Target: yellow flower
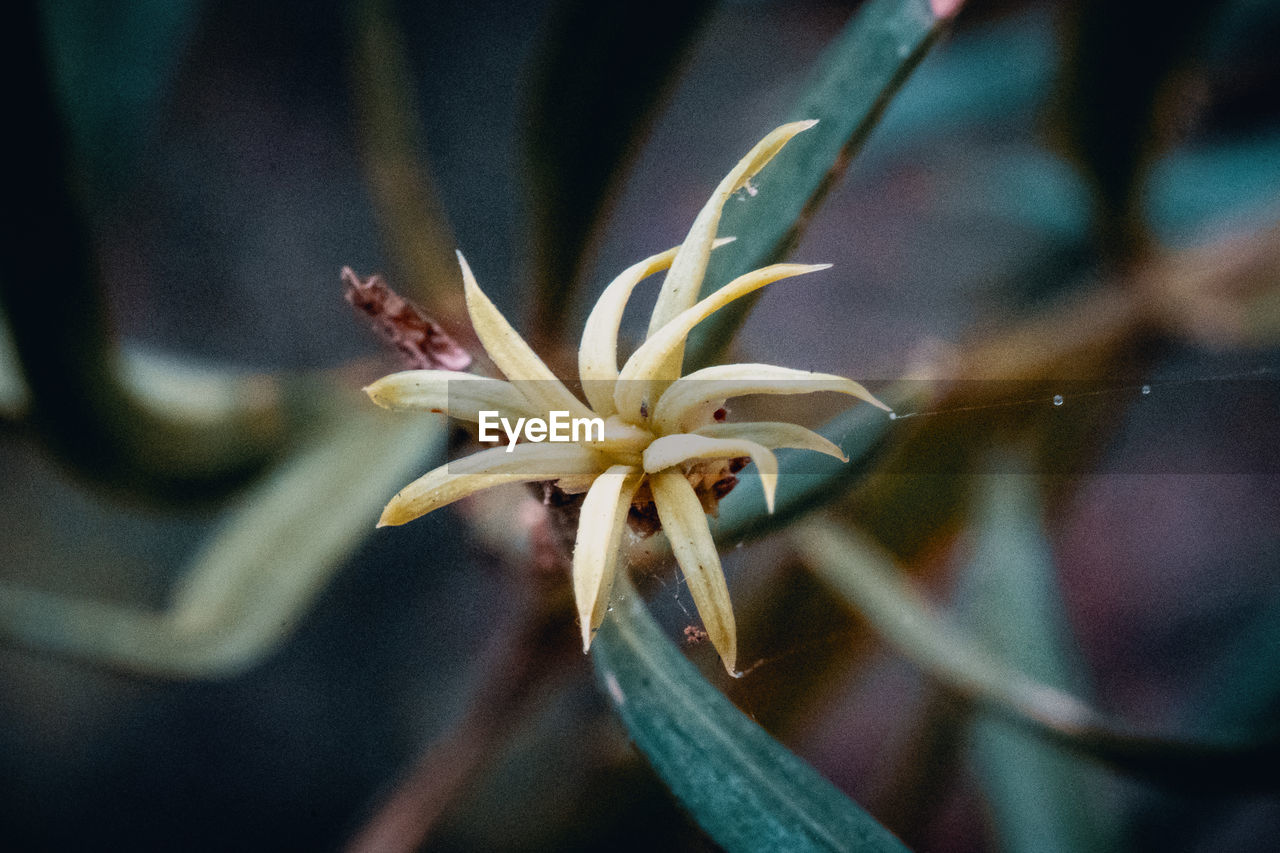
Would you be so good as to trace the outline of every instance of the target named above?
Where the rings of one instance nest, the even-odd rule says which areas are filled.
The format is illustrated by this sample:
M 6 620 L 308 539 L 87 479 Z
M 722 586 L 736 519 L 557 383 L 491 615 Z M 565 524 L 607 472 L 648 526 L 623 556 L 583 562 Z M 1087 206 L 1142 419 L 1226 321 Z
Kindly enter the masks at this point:
M 387 408 L 435 411 L 483 425 L 497 413 L 514 421 L 560 415 L 603 422 L 603 436 L 590 430 L 578 442 L 515 443 L 487 449 L 435 469 L 404 488 L 386 507 L 378 526 L 402 524 L 487 487 L 508 483 L 553 480 L 567 493 L 584 492 L 573 558 L 573 581 L 585 652 L 604 617 L 631 507 L 653 507 L 681 568 L 708 635 L 731 676 L 736 673 L 736 629 L 725 579 L 706 516 L 721 495 L 716 488 L 745 457 L 757 464 L 767 507 L 772 511 L 778 473 L 774 448 L 805 448 L 848 461 L 836 444 L 797 424 L 773 422 L 721 423 L 714 416 L 727 398 L 749 394 L 786 394 L 831 391 L 852 395 L 888 410 L 857 382 L 836 376 L 758 364 L 717 365 L 680 377 L 686 340 L 694 326 L 728 303 L 777 280 L 829 268 L 825 265 L 777 264 L 745 274 L 698 302 L 710 251 L 730 241 L 715 239 L 723 205 L 795 135 L 816 123 L 800 121 L 777 128 L 754 147 L 723 180 L 696 219 L 684 243 L 628 268 L 605 289 L 587 319 L 579 351 L 579 375 L 589 407 L 570 392 L 523 340 L 480 289 L 459 252 L 469 315 L 483 348 L 508 381 L 443 370 L 411 370 L 384 377 L 365 389 L 375 402 Z M 617 339 L 623 311 L 634 287 L 649 275 L 668 268 L 643 344 L 618 368 Z

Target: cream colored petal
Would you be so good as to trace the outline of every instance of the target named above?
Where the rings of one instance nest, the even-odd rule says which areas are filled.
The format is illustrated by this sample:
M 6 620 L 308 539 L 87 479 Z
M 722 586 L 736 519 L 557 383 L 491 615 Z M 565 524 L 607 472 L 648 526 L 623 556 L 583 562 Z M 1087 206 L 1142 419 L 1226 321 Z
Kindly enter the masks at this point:
M 716 423 L 695 429 L 695 434 L 712 438 L 731 439 L 744 439 L 758 443 L 771 449 L 799 449 L 820 452 L 845 462 L 849 459 L 838 446 L 823 436 L 798 424 L 782 422 L 743 422 L 739 423 Z
M 614 394 L 616 409 L 622 416 L 637 423 L 645 420 L 640 413 L 644 410 L 652 411 L 652 404 L 669 384 L 679 377 L 678 369 L 664 374 L 670 367 L 672 358 L 683 346 L 692 329 L 711 314 L 735 300 L 779 280 L 827 269 L 832 265 L 777 264 L 753 271 L 737 278 L 674 318 L 646 340 L 627 361 L 619 374 Z
M 374 402 L 386 409 L 443 412 L 452 417 L 473 422 L 479 421 L 479 411 L 499 411 L 503 416 L 516 417 L 540 416 L 515 386 L 503 381 L 469 373 L 441 370 L 407 370 L 383 377 L 363 389 Z
M 590 443 L 591 448 L 598 451 L 620 456 L 635 456 L 636 460 L 634 464 L 639 464 L 639 456 L 654 438 L 653 434 L 648 430 L 624 421 L 615 414 L 604 419 L 603 441 Z
M 592 636 L 603 620 L 613 583 L 623 536 L 633 496 L 643 475 L 637 468 L 615 464 L 597 478 L 589 490 L 582 504 L 573 557 L 572 575 L 576 602 L 582 630 L 584 653 L 589 649 Z
M 668 268 L 680 247 L 674 248 L 650 257 L 624 270 L 602 293 L 592 310 L 585 325 L 579 351 L 579 374 L 587 399 L 596 413 L 606 417 L 615 411 L 612 397 L 613 382 L 618 376 L 617 340 L 623 314 L 631 294 L 637 284 L 654 273 Z M 715 240 L 713 249 L 733 241 L 732 237 Z
M 780 126 L 761 140 L 723 179 L 696 218 L 678 253 L 664 282 L 650 320 L 648 331 L 650 337 L 677 315 L 692 306 L 699 297 L 712 243 L 717 231 L 723 207 L 731 195 L 742 188 L 797 134 L 813 126 L 817 121 L 802 121 Z M 668 371 L 678 375 L 683 357 L 683 345 L 672 356 Z
M 726 459 L 748 456 L 757 464 L 768 511 L 772 514 L 778 478 L 778 466 L 776 456 L 766 447 L 753 441 L 739 438 L 712 438 L 691 434 L 677 434 L 663 437 L 652 442 L 643 454 L 644 470 L 650 474 L 679 465 L 691 460 Z
M 378 523 L 378 527 L 403 524 L 483 489 L 508 483 L 551 480 L 589 475 L 605 470 L 608 466 L 607 460 L 596 452 L 576 444 L 518 444 L 509 453 L 505 447 L 490 448 L 436 468 L 405 487 L 387 504 Z
M 702 506 L 692 487 L 679 469 L 669 469 L 650 476 L 650 482 L 656 510 L 673 552 L 685 576 L 690 593 L 712 643 L 719 653 L 728 673 L 736 678 L 741 674 L 736 671 L 737 644 L 735 620 L 721 564 Z
M 507 321 L 479 287 L 471 270 L 462 254 L 458 251 L 457 255 L 463 277 L 468 312 L 476 334 L 490 358 L 507 379 L 515 383 L 517 388 L 544 418 L 550 411 L 568 411 L 571 417 L 589 417 L 593 414 L 568 390 Z
M 829 374 L 816 373 L 763 364 L 736 364 L 715 366 L 696 371 L 676 381 L 665 391 L 653 411 L 653 429 L 660 434 L 676 433 L 706 425 L 684 423 L 694 415 L 699 415 L 710 405 L 732 397 L 753 394 L 785 395 L 829 391 L 853 395 L 889 412 L 887 407 L 856 381 Z

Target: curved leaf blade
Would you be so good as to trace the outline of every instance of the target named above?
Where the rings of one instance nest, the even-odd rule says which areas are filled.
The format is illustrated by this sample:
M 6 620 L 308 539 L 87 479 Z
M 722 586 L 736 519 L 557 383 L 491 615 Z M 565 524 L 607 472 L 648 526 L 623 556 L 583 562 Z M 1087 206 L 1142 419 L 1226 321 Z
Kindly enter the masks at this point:
M 531 239 L 535 303 L 529 326 L 550 341 L 556 339 L 570 313 L 565 311 L 602 215 L 607 211 L 615 184 L 629 164 L 657 104 L 674 77 L 685 50 L 713 6 L 708 0 L 606 3 L 564 0 L 554 6 L 545 46 L 535 68 L 528 108 L 528 136 L 524 160 L 529 167 L 531 198 L 537 199 Z
M 742 713 L 713 687 L 663 634 L 632 587 L 626 589 L 596 637 L 593 659 L 599 677 L 634 742 L 669 787 L 702 828 L 728 851 L 905 851 L 901 842 L 809 766 Z
M 731 255 L 712 259 L 704 283 L 704 293 L 749 271 L 782 260 L 797 243 L 805 225 L 878 122 L 886 106 L 961 6 L 957 0 L 873 0 L 863 5 L 817 65 L 811 84 L 787 120 L 819 120 L 817 125 L 792 141 L 754 182 L 759 194 L 748 203 L 727 206 L 719 231 L 739 238 L 739 249 Z M 691 338 L 685 368 L 692 369 L 711 362 L 752 308 L 759 294 L 744 298 L 701 326 Z
M 1065 690 L 1088 698 L 1084 666 L 1073 643 L 1057 589 L 1056 569 L 1042 526 L 1039 496 L 1030 475 L 1018 474 L 987 478 L 979 490 L 975 523 L 975 554 L 957 593 L 960 615 L 981 642 L 1009 664 L 1052 689 Z M 989 805 L 1002 848 L 1009 851 L 1096 851 L 1117 849 L 1116 815 L 1106 802 L 1107 774 L 1055 744 L 1047 743 L 1009 721 L 986 715 L 976 718 L 971 733 L 971 759 Z

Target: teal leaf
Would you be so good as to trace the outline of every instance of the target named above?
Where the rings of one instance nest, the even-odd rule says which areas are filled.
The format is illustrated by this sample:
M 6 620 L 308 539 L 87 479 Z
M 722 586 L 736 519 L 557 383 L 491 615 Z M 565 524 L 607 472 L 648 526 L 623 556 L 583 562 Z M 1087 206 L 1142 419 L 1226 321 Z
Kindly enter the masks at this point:
M 669 788 L 710 837 L 728 851 L 904 851 L 900 841 L 836 788 L 747 717 L 705 679 L 661 631 L 632 587 L 626 584 L 593 644 L 593 660 L 600 680 L 634 742 Z
M 726 207 L 719 233 L 737 237 L 739 249 L 712 258 L 704 285 L 705 293 L 748 271 L 782 260 L 797 243 L 805 225 L 879 121 L 885 107 L 945 27 L 960 3 L 923 0 L 872 0 L 861 7 L 818 64 L 812 82 L 786 121 L 817 119 L 820 124 L 795 138 L 753 182 L 757 196 Z M 745 318 L 757 297 L 743 298 L 700 327 L 691 338 L 685 367 L 692 369 L 710 362 Z
M 529 104 L 529 132 L 526 152 L 533 200 L 532 247 L 536 302 L 531 328 L 554 341 L 570 313 L 563 309 L 570 300 L 594 233 L 624 167 L 638 150 L 638 140 L 679 65 L 683 53 L 712 6 L 705 0 L 623 2 L 603 4 L 589 0 L 569 0 L 556 4 L 550 35 L 537 66 Z
M 0 638 L 20 645 L 149 676 L 187 679 L 229 677 L 255 665 L 287 638 L 333 574 L 373 529 L 383 503 L 414 473 L 443 450 L 445 432 L 439 420 L 399 416 L 379 410 L 351 395 L 341 394 L 312 407 L 315 431 L 227 509 L 218 527 L 197 549 L 164 609 L 58 594 L 24 586 L 0 584 Z
M 199 21 L 203 3 L 198 0 L 140 0 L 128 3 L 102 3 L 91 0 L 61 0 L 39 4 L 56 94 L 69 125 L 76 152 L 88 166 L 95 184 L 117 189 L 141 164 L 141 154 Z
M 1126 771 L 1178 787 L 1264 787 L 1280 753 L 1273 732 L 1257 725 L 1245 726 L 1254 736 L 1241 738 L 1238 708 L 1224 709 L 1224 717 L 1236 714 L 1235 723 L 1191 739 L 1142 732 L 1101 712 L 1059 684 L 1081 689 L 1077 669 L 1064 647 L 1048 641 L 1063 630 L 1038 597 L 1021 588 L 1007 594 L 985 589 L 981 592 L 982 614 L 993 614 L 1015 606 L 1005 596 L 1029 595 L 1015 604 L 1024 615 L 997 624 L 1011 637 L 1028 630 L 1026 613 L 1036 613 L 1045 620 L 1026 641 L 1026 647 L 1003 654 L 1013 641 L 1006 638 L 987 639 L 988 629 L 971 626 L 967 630 L 932 607 L 904 578 L 890 557 L 866 537 L 819 518 L 791 527 L 791 543 L 811 570 L 854 608 L 884 639 L 940 683 L 1042 741 L 1063 746 Z M 1244 691 L 1258 684 L 1259 716 L 1276 694 L 1271 658 L 1253 656 L 1248 664 L 1235 668 Z M 1241 691 L 1221 691 L 1222 680 L 1214 680 L 1214 689 L 1235 702 Z M 996 549 L 987 549 L 980 556 L 1004 561 Z M 1258 631 L 1265 634 L 1268 625 L 1260 621 Z M 1010 540 L 1018 533 L 1004 531 Z
M 970 625 L 979 641 L 1009 664 L 1055 688 L 1079 695 L 1086 694 L 1086 679 L 1064 615 L 1056 584 L 1056 571 L 1041 523 L 1041 507 L 1034 479 L 1030 475 L 988 476 L 978 500 L 974 554 L 958 595 Z M 1004 720 L 987 716 L 976 719 L 971 736 L 972 757 L 990 807 L 1002 849 L 1011 853 L 1026 851 L 1102 851 L 1116 848 L 1117 817 L 1106 809 L 1103 796 L 1108 778 L 1102 770 Z

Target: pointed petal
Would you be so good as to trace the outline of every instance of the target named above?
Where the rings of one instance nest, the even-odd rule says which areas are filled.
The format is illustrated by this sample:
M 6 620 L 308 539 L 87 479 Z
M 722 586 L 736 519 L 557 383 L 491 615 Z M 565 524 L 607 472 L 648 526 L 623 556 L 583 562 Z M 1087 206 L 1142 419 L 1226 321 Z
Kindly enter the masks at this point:
M 732 438 L 749 440 L 774 450 L 785 448 L 815 451 L 847 462 L 848 458 L 841 448 L 823 436 L 798 424 L 782 422 L 743 422 L 739 423 L 716 423 L 695 429 L 695 434 L 708 437 L 725 439 Z
M 680 432 L 692 416 L 700 415 L 709 404 L 748 394 L 767 394 L 786 395 L 830 391 L 852 395 L 890 412 L 888 407 L 877 399 L 860 384 L 852 380 L 830 374 L 816 373 L 763 364 L 739 364 L 709 367 L 680 378 L 665 391 L 653 411 L 653 429 L 662 435 Z M 706 424 L 691 424 L 696 428 Z
M 589 417 L 593 414 L 568 390 L 507 321 L 479 287 L 471 270 L 462 254 L 458 251 L 457 255 L 463 277 L 468 312 L 475 331 L 486 352 L 505 377 L 512 381 L 542 417 L 552 411 L 561 410 L 569 412 L 572 417 Z
M 542 415 L 530 406 L 524 395 L 510 383 L 469 373 L 441 370 L 408 370 L 384 376 L 363 389 L 375 403 L 387 409 L 441 412 L 458 419 L 477 422 L 481 410 L 495 410 L 506 416 L 534 417 Z
M 678 314 L 692 306 L 698 299 L 706 269 L 711 245 L 718 227 L 723 207 L 731 195 L 740 189 L 775 156 L 791 138 L 814 125 L 817 121 L 802 121 L 781 126 L 766 136 L 738 163 L 720 183 L 696 218 L 664 282 L 651 317 L 649 335 L 653 334 Z M 668 370 L 678 375 L 683 357 L 683 345 L 672 357 Z
M 712 438 L 691 434 L 677 434 L 663 437 L 652 442 L 643 454 L 644 470 L 650 474 L 679 465 L 688 460 L 725 459 L 748 456 L 755 462 L 758 467 L 768 512 L 773 511 L 778 475 L 777 457 L 766 447 L 753 441 L 737 438 Z
M 646 429 L 626 422 L 616 415 L 610 415 L 605 421 L 602 441 L 590 443 L 591 448 L 597 451 L 607 453 L 630 465 L 640 465 L 640 455 L 654 438 L 653 434 Z
M 651 334 L 641 347 L 629 358 L 618 376 L 614 397 L 618 412 L 632 421 L 641 422 L 642 403 L 648 403 L 648 410 L 652 412 L 652 404 L 670 383 L 679 377 L 678 370 L 664 374 L 677 351 L 681 351 L 689 334 L 696 325 L 716 311 L 737 299 L 779 280 L 827 269 L 832 265 L 775 264 L 751 272 L 739 277 L 675 317 L 658 331 Z
M 591 407 L 598 414 L 606 417 L 615 411 L 612 397 L 614 380 L 618 377 L 617 347 L 619 331 L 623 314 L 632 292 L 637 284 L 654 273 L 668 268 L 680 247 L 675 247 L 648 258 L 624 270 L 602 293 L 587 319 L 579 349 L 579 376 Z M 714 240 L 713 249 L 735 240 L 731 237 Z
M 650 476 L 650 483 L 657 512 L 674 554 L 683 572 L 696 607 L 711 641 L 719 653 L 728 673 L 737 678 L 736 664 L 737 650 L 736 625 L 721 564 L 702 506 L 692 487 L 678 469 L 669 469 Z
M 600 455 L 579 445 L 569 444 L 518 444 L 510 452 L 504 447 L 490 448 L 436 468 L 403 488 L 385 507 L 378 527 L 403 524 L 469 495 L 487 488 L 508 483 L 538 481 L 589 475 L 603 471 L 609 463 Z
M 582 504 L 573 557 L 572 573 L 575 597 L 582 630 L 584 653 L 589 649 L 591 639 L 606 613 L 622 540 L 633 496 L 642 478 L 639 468 L 615 464 L 597 478 L 589 490 Z

